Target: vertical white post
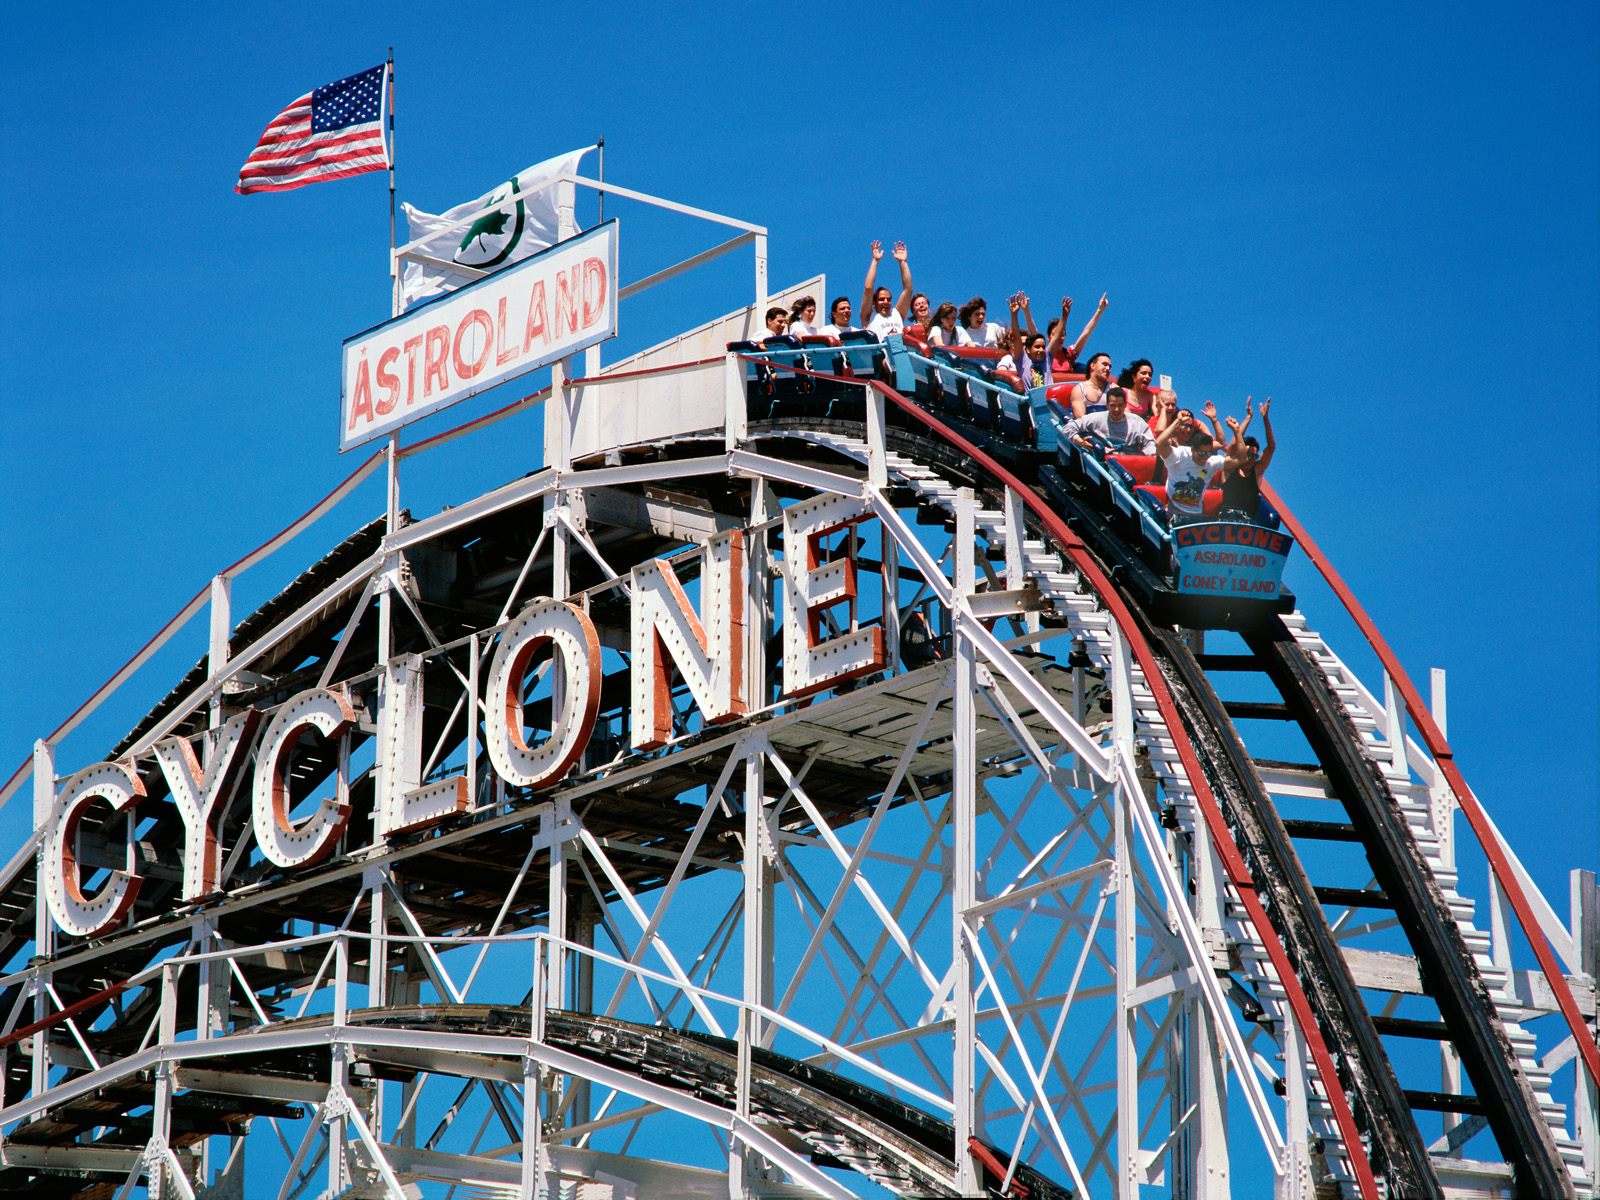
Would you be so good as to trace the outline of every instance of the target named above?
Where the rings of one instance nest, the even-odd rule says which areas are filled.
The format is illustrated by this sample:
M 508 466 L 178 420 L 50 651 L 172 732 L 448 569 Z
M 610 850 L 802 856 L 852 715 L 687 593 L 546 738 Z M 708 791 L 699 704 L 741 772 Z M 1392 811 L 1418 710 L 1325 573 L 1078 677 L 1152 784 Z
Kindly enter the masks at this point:
M 744 757 L 744 832 L 742 933 L 743 937 L 743 996 L 746 1006 L 739 1012 L 738 1045 L 737 1112 L 741 1119 L 750 1120 L 751 1047 L 767 1045 L 772 1032 L 767 1021 L 752 1010 L 755 1005 L 770 1010 L 774 1003 L 775 916 L 772 892 L 774 870 L 772 845 L 767 819 L 764 773 L 766 742 L 756 735 L 740 747 Z M 743 1197 L 755 1181 L 765 1177 L 764 1160 L 735 1137 L 730 1142 L 730 1197 Z
M 868 482 L 873 489 L 886 488 L 888 481 L 886 458 L 885 429 L 886 421 L 884 395 L 875 388 L 864 384 L 867 437 L 867 472 Z
M 549 931 L 551 938 L 547 959 L 544 1000 L 549 1008 L 564 1008 L 566 1001 L 566 976 L 568 955 L 562 942 L 568 937 L 567 877 L 568 873 L 567 840 L 553 842 L 550 851 L 550 861 L 547 898 Z
M 754 236 L 755 273 L 754 320 L 756 327 L 760 329 L 764 311 L 768 303 L 768 279 L 767 275 L 768 237 L 764 232 Z
M 194 964 L 197 975 L 196 999 L 197 1011 L 195 1030 L 196 1040 L 201 1041 L 224 1035 L 227 1029 L 230 972 L 226 960 L 205 958 Z M 198 954 L 224 949 L 223 943 L 216 936 L 215 919 L 202 916 L 196 919 L 191 932 L 191 946 Z M 200 1183 L 209 1185 L 213 1161 L 214 1138 L 200 1139 L 198 1165 Z
M 1074 721 L 1080 726 L 1085 726 L 1088 715 L 1087 697 L 1091 682 L 1088 670 L 1086 643 L 1076 638 L 1072 642 L 1069 657 L 1072 676 L 1071 710 Z M 1071 786 L 1080 789 L 1092 788 L 1094 777 L 1082 761 L 1081 756 L 1073 754 L 1068 776 Z
M 899 547 L 892 533 L 880 524 L 884 631 L 888 660 L 893 668 L 904 668 L 900 657 L 901 625 L 899 604 L 900 598 Z
M 745 550 L 747 566 L 745 608 L 745 638 L 743 659 L 745 666 L 745 696 L 749 710 L 754 712 L 766 707 L 768 696 L 766 684 L 767 672 L 766 641 L 772 626 L 772 615 L 768 583 L 771 564 L 765 531 L 747 538 Z M 752 528 L 759 528 L 775 514 L 778 506 L 765 481 L 755 478 L 751 483 L 750 506 L 750 523 Z
M 561 360 L 551 365 L 551 385 L 545 413 L 545 460 L 547 465 L 563 473 L 570 470 L 570 440 L 568 434 L 568 409 L 567 360 Z
M 481 652 L 478 632 L 474 632 L 469 639 L 467 714 L 465 741 L 465 767 L 468 802 L 470 807 L 475 807 L 480 803 L 478 785 L 478 733 L 479 723 Z
M 423 710 L 423 657 L 417 654 L 386 655 L 378 680 L 377 745 L 375 749 L 375 807 L 385 817 L 376 821 L 377 829 L 388 830 L 387 817 L 397 812 L 403 795 L 421 785 Z
M 738 1015 L 737 1045 L 736 1114 L 740 1122 L 749 1122 L 751 1118 L 752 1041 L 755 1037 L 756 1015 L 747 1008 L 742 1008 Z M 753 1184 L 761 1177 L 760 1159 L 735 1131 L 729 1138 L 728 1151 L 729 1164 L 728 1193 L 730 1200 L 743 1200 L 752 1195 Z
M 574 993 L 568 1005 L 574 1010 L 586 1014 L 594 1012 L 594 958 L 589 954 L 573 954 Z M 595 934 L 599 923 L 591 897 L 582 896 L 572 917 L 573 940 L 591 951 L 596 947 Z M 573 1078 L 571 1085 L 572 1090 L 568 1106 L 573 1124 L 586 1124 L 591 1116 L 591 1084 L 587 1079 Z
M 151 1117 L 152 1125 L 148 1148 L 161 1154 L 151 1165 L 148 1189 L 153 1200 L 159 1200 L 167 1194 L 169 1168 L 164 1155 L 170 1140 L 170 1108 L 173 1085 L 171 1061 L 164 1059 L 157 1064 Z M 164 1048 L 176 1042 L 178 969 L 170 964 L 163 966 L 161 973 L 161 990 L 158 1023 L 159 1044 Z
M 772 901 L 773 851 L 767 820 L 764 780 L 765 741 L 754 737 L 744 748 L 744 780 L 745 836 L 743 914 L 744 998 L 747 1003 L 770 1009 L 774 1001 L 774 910 Z M 765 1019 L 755 1018 L 749 1026 L 757 1045 L 764 1045 L 768 1034 Z
M 1389 761 L 1386 772 L 1394 779 L 1407 779 L 1409 775 L 1405 743 L 1405 722 L 1400 709 L 1397 691 L 1393 681 L 1386 673 L 1384 679 L 1386 722 L 1386 735 L 1389 742 Z
M 341 934 L 334 941 L 334 985 L 333 1008 L 334 1039 L 330 1056 L 329 1101 L 331 1112 L 328 1118 L 328 1190 L 336 1196 L 348 1183 L 346 1156 L 347 1116 L 343 1101 L 347 1096 L 348 1070 L 348 1046 L 343 1037 L 343 1028 L 347 1021 L 350 949 L 347 938 Z
M 390 433 L 386 445 L 386 533 L 392 534 L 397 530 L 400 511 L 399 472 L 399 433 Z
M 1291 1014 L 1285 1011 L 1283 1025 L 1284 1080 L 1286 1092 L 1284 1162 L 1277 1178 L 1276 1200 L 1312 1200 L 1314 1194 L 1310 1156 L 1310 1130 L 1306 1073 L 1304 1068 L 1305 1050 L 1304 1040 Z
M 548 928 L 551 936 L 545 984 L 545 1001 L 551 1008 L 563 1008 L 566 1002 L 567 956 L 564 943 L 570 936 L 567 896 L 567 841 L 562 840 L 552 843 L 548 883 Z M 557 490 L 547 498 L 544 521 L 551 533 L 552 561 L 551 596 L 564 599 L 570 592 L 570 530 L 560 518 L 565 502 L 565 491 Z M 565 383 L 566 363 L 554 364 L 552 382 L 552 401 L 558 440 L 553 450 L 547 444 L 547 459 L 562 472 L 570 468 L 566 420 Z M 562 679 L 556 674 L 553 686 L 553 711 L 560 711 Z
M 1600 976 L 1600 892 L 1595 871 L 1574 869 L 1571 873 L 1571 928 L 1579 956 L 1578 968 L 1592 980 Z M 1583 1156 L 1583 1164 L 1590 1178 L 1600 1177 L 1600 1087 L 1582 1068 L 1576 1068 L 1574 1079 L 1574 1128 Z
M 1442 769 L 1434 762 L 1430 787 L 1430 825 L 1438 842 L 1441 867 L 1448 872 L 1456 869 L 1454 834 L 1455 799 Z M 1461 1094 L 1465 1089 L 1462 1062 L 1452 1043 L 1442 1041 L 1439 1045 L 1441 1091 L 1447 1094 Z M 1440 668 L 1430 668 L 1430 704 L 1431 714 L 1442 735 L 1447 733 L 1447 720 L 1446 672 Z M 1462 1113 L 1442 1112 L 1442 1131 L 1447 1135 L 1461 1125 L 1464 1119 Z
M 1456 871 L 1456 855 L 1454 837 L 1454 826 L 1456 802 L 1441 768 L 1435 763 L 1430 793 L 1432 826 L 1439 843 L 1441 865 L 1447 871 Z M 1431 689 L 1430 704 L 1433 718 L 1442 735 L 1447 736 L 1447 715 L 1446 672 L 1439 668 L 1432 668 L 1430 674 Z
M 522 1059 L 522 1152 L 520 1197 L 524 1200 L 538 1200 L 544 1176 L 542 1167 L 543 1145 L 540 1103 L 541 1089 L 541 1073 L 537 1062 L 530 1054 Z
M 386 445 L 386 505 L 385 532 L 386 538 L 392 537 L 399 529 L 400 509 L 399 486 L 399 433 L 390 433 Z M 382 585 L 378 593 L 379 619 L 378 654 L 380 667 L 387 658 L 391 647 L 390 635 L 392 616 L 391 609 L 392 601 L 391 590 L 397 581 L 396 561 L 394 555 L 388 555 L 384 561 Z
M 732 352 L 728 352 L 725 358 L 724 380 L 725 398 L 725 449 L 731 453 L 746 439 L 748 432 L 748 404 L 746 392 L 746 364 Z M 752 486 L 756 490 L 761 486 L 758 480 Z
M 1026 529 L 1022 499 L 1014 490 L 1007 488 L 1004 497 L 1005 539 L 1005 564 L 1008 589 L 1021 589 L 1026 585 L 1028 577 L 1025 550 Z M 1024 627 L 1030 634 L 1040 629 L 1040 616 L 1035 610 L 1024 614 Z
M 562 471 L 570 470 L 570 403 L 573 389 L 566 383 L 578 371 L 576 355 L 553 363 L 550 398 L 547 404 L 546 442 L 545 449 L 546 463 Z M 576 188 L 569 180 L 555 185 L 558 241 L 563 241 L 576 235 L 578 228 L 575 214 Z M 556 426 L 554 439 L 551 427 L 552 417 Z M 556 502 L 564 502 L 558 492 Z M 564 596 L 566 592 L 555 592 L 555 596 Z
M 363 870 L 363 884 L 369 893 L 369 932 L 367 982 L 367 1005 L 372 1008 L 383 1008 L 389 1004 L 387 935 L 389 898 L 386 889 L 390 876 L 389 866 L 377 863 Z M 372 1134 L 381 1141 L 383 1136 L 383 1081 L 373 1079 Z
M 886 457 L 886 403 L 883 393 L 868 385 L 864 388 L 867 425 L 867 471 L 869 487 L 879 493 L 888 486 L 889 478 Z M 881 530 L 882 621 L 889 663 L 898 663 L 900 630 L 898 603 L 898 552 L 890 534 L 885 530 Z
M 1495 991 L 1504 993 L 1512 989 L 1512 921 L 1508 899 L 1497 878 L 1491 865 L 1486 867 L 1488 891 L 1486 901 L 1490 927 L 1490 957 L 1496 969 L 1505 975 L 1505 983 Z
M 976 655 L 968 634 L 969 600 L 975 589 L 975 501 L 972 489 L 962 488 L 955 501 L 955 633 L 953 651 L 955 678 L 953 704 L 952 747 L 953 762 L 952 797 L 953 845 L 951 872 L 952 926 L 954 1062 L 952 1071 L 956 1189 L 963 1196 L 980 1193 L 980 1177 L 968 1145 L 977 1132 L 975 1073 L 976 1063 L 976 1017 L 973 991 L 974 969 L 968 914 L 976 902 Z
M 1225 1049 L 1209 1009 L 1196 989 L 1187 1000 L 1187 1036 L 1183 1052 L 1186 1058 L 1189 1101 L 1195 1108 L 1188 1145 L 1187 1167 L 1191 1194 L 1197 1200 L 1230 1195 L 1230 1164 L 1227 1135 L 1228 1124 Z M 1207 825 L 1198 819 L 1193 825 L 1190 864 L 1195 883 L 1194 911 L 1205 943 L 1209 961 L 1196 965 L 1201 969 L 1228 969 L 1229 961 L 1223 924 L 1224 878 Z
M 1137 987 L 1137 921 L 1133 874 L 1133 845 L 1130 804 L 1138 802 L 1139 796 L 1130 796 L 1120 782 L 1113 783 L 1110 796 L 1113 819 L 1115 862 L 1115 953 L 1117 1012 L 1115 1039 L 1117 1079 L 1117 1105 L 1116 1128 L 1118 1163 L 1116 1195 L 1125 1200 L 1137 1200 L 1144 1172 L 1139 1148 L 1138 1057 L 1135 1035 L 1138 1016 L 1132 996 Z M 1112 632 L 1112 734 L 1118 753 L 1131 753 L 1133 737 L 1133 700 L 1128 646 L 1120 633 Z
M 218 574 L 211 581 L 209 603 L 209 635 L 207 669 L 208 680 L 214 680 L 226 666 L 230 655 L 231 613 L 231 578 Z M 209 726 L 213 731 L 223 725 L 221 690 L 212 694 L 209 706 Z M 210 761 L 211 739 L 204 743 L 206 764 Z
M 35 899 L 35 944 L 33 1018 L 35 1022 L 43 1021 L 49 1014 L 49 999 L 47 989 L 51 975 L 50 963 L 56 951 L 56 931 L 41 887 Z M 51 821 L 55 804 L 55 747 L 39 739 L 34 745 L 32 776 L 33 786 L 34 829 L 41 832 Z M 36 1096 L 48 1089 L 51 1060 L 48 1030 L 42 1029 L 32 1036 L 31 1091 Z M 47 878 L 45 856 L 48 852 L 48 843 L 42 839 L 36 858 L 36 882 Z

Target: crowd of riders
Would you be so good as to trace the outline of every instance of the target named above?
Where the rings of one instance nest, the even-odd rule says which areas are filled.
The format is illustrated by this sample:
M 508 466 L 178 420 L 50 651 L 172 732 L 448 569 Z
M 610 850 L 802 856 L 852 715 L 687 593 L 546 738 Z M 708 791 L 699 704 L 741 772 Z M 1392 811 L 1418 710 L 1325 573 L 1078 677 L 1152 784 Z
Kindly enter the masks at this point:
M 860 303 L 861 324 L 847 295 L 833 298 L 823 323 L 815 296 L 801 296 L 790 308 L 770 307 L 765 314 L 767 336 L 833 337 L 862 328 L 882 339 L 898 333 L 912 346 L 971 347 L 989 351 L 986 364 L 998 373 L 1012 372 L 1025 390 L 1042 389 L 1058 445 L 1069 443 L 1090 454 L 1155 455 L 1153 482 L 1164 485 L 1172 524 L 1201 519 L 1206 489 L 1221 488 L 1220 519 L 1254 521 L 1260 508 L 1260 482 L 1276 450 L 1268 398 L 1258 406 L 1265 446 L 1247 432 L 1257 416 L 1253 399 L 1246 399 L 1243 418 L 1220 416 L 1209 400 L 1199 411 L 1180 405 L 1167 379 L 1157 380 L 1150 359 L 1136 358 L 1114 376 L 1112 357 L 1100 350 L 1079 361 L 1109 304 L 1104 294 L 1074 341 L 1065 341 L 1073 301 L 1067 296 L 1042 333 L 1037 328 L 1028 297 L 1019 291 L 1008 298 L 1009 323 L 989 321 L 987 301 L 976 295 L 960 306 L 949 300 L 933 305 L 925 293 L 915 291 L 905 243 L 897 242 L 890 251 L 902 283 L 898 297 L 877 281 L 885 247 L 874 240 Z

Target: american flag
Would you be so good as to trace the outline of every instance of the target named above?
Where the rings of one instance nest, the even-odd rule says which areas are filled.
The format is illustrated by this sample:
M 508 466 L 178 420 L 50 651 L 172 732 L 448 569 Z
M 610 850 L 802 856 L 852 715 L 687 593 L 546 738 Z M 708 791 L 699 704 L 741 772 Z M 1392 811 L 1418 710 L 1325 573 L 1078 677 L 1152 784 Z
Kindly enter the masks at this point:
M 241 170 L 235 191 L 241 194 L 276 191 L 383 169 L 389 165 L 383 134 L 383 104 L 387 67 L 382 65 L 316 89 L 292 102 L 270 122 Z

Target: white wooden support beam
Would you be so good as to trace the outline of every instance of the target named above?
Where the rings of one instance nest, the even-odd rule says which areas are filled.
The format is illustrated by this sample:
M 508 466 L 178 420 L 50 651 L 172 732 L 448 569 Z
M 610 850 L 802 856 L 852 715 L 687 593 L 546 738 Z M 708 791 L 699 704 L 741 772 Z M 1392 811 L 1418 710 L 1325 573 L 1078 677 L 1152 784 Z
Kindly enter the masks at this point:
M 54 811 L 56 799 L 55 747 L 43 739 L 34 743 L 33 764 L 33 813 L 35 834 L 39 841 L 35 872 L 36 881 L 48 878 L 44 857 L 49 852 L 48 841 L 43 835 Z M 42 1022 L 49 1014 L 49 960 L 56 950 L 56 930 L 42 891 L 35 897 L 34 961 L 31 968 L 33 972 L 33 1021 Z M 31 1092 L 38 1096 L 48 1089 L 51 1066 L 51 1056 L 48 1029 L 41 1029 L 32 1036 Z
M 537 1060 L 530 1054 L 522 1058 L 522 1129 L 520 1197 L 534 1198 L 544 1193 L 545 1172 L 543 1163 L 544 1151 L 540 1105 L 541 1087 L 540 1068 Z
M 1117 1165 L 1115 1195 L 1121 1200 L 1138 1200 L 1140 1186 L 1146 1177 L 1139 1145 L 1140 1130 L 1137 1034 L 1137 918 L 1134 885 L 1134 849 L 1130 806 L 1143 801 L 1119 781 L 1113 783 L 1112 800 L 1115 859 L 1112 882 L 1115 889 L 1115 986 L 1117 1001 L 1115 1044 L 1117 1112 L 1116 1117 Z M 1112 733 L 1117 752 L 1131 755 L 1133 736 L 1130 650 L 1120 632 L 1112 633 Z
M 979 1194 L 981 1179 L 968 1144 L 977 1135 L 975 974 L 968 913 L 976 906 L 976 827 L 977 793 L 976 725 L 977 651 L 969 638 L 957 636 L 953 648 L 955 677 L 951 736 L 953 761 L 951 803 L 953 833 L 951 876 L 953 986 L 950 1003 L 954 1032 L 954 1059 L 951 1071 L 956 1189 L 962 1196 Z M 972 489 L 962 488 L 955 500 L 955 591 L 957 603 L 965 603 L 974 591 L 975 498 Z
M 755 234 L 754 249 L 754 297 L 753 310 L 755 323 L 761 322 L 768 303 L 768 234 L 763 230 Z
M 774 1006 L 775 913 L 772 895 L 775 851 L 769 826 L 764 782 L 765 766 L 765 741 L 753 737 L 745 748 L 743 790 L 744 795 L 743 920 L 744 1002 L 770 1011 Z M 768 1034 L 763 1021 L 754 1017 L 740 1025 L 760 1045 L 766 1045 Z M 720 798 L 712 797 L 711 804 L 720 803 Z
M 748 408 L 746 390 L 746 363 L 730 351 L 725 358 L 724 375 L 725 419 L 724 429 L 725 449 L 730 453 L 736 451 L 748 437 Z M 760 490 L 761 480 L 752 480 L 752 490 Z
M 322 1111 L 328 1130 L 327 1188 L 335 1195 L 349 1183 L 346 1143 L 348 1128 L 346 1110 L 335 1102 L 337 1096 L 343 1093 L 348 1083 L 349 1048 L 340 1034 L 348 1019 L 350 970 L 350 951 L 349 938 L 342 934 L 333 942 L 334 966 L 333 1022 L 336 1039 L 331 1047 L 330 1060 L 329 1094 Z
M 5 1148 L 4 1160 L 7 1166 L 29 1167 L 42 1170 L 123 1173 L 138 1169 L 144 1160 L 144 1150 L 129 1148 L 108 1148 L 84 1146 L 34 1146 L 9 1142 Z
M 1389 760 L 1384 766 L 1385 773 L 1393 779 L 1404 780 L 1409 778 L 1409 767 L 1406 750 L 1405 724 L 1399 701 L 1398 692 L 1393 681 L 1386 673 L 1384 677 L 1385 735 L 1388 742 Z
M 974 616 L 980 620 L 987 620 L 1053 610 L 1053 603 L 1040 592 L 1032 579 L 1026 579 L 1020 587 L 977 593 L 970 598 L 969 605 Z
M 226 664 L 230 655 L 231 617 L 231 576 L 217 575 L 211 579 L 209 602 L 209 630 L 207 671 L 208 679 L 214 679 Z M 223 702 L 220 690 L 212 693 L 209 704 L 209 727 L 215 731 L 223 722 Z M 211 744 L 209 738 L 205 744 L 204 764 L 209 764 Z
M 745 615 L 743 661 L 745 665 L 744 694 L 751 710 L 764 708 L 768 701 L 766 643 L 772 627 L 773 612 L 770 584 L 771 558 L 765 534 L 757 534 L 745 540 L 747 591 L 744 604 Z M 750 525 L 752 529 L 761 529 L 781 508 L 766 482 L 760 478 L 751 478 L 750 483 Z
M 368 894 L 368 924 L 367 1005 L 373 1008 L 383 1008 L 389 1004 L 388 973 L 388 919 L 390 868 L 387 864 L 373 864 L 363 873 L 363 885 Z M 383 1083 L 376 1082 L 374 1088 L 373 1125 L 379 1137 L 383 1135 Z
M 1007 488 L 1004 495 L 1005 547 L 1005 562 L 1007 589 L 1012 591 L 1027 588 L 1037 591 L 1037 584 L 1027 574 L 1024 543 L 1026 539 L 1023 501 L 1015 490 Z M 1025 630 L 1030 633 L 1037 633 L 1041 627 L 1037 609 L 1025 609 Z
M 1456 871 L 1455 816 L 1458 807 L 1442 768 L 1435 762 L 1430 785 L 1430 808 L 1432 829 L 1438 840 L 1441 865 L 1447 871 Z M 1430 672 L 1430 706 L 1432 715 L 1442 737 L 1447 736 L 1447 713 L 1446 672 L 1440 668 L 1432 668 Z
M 1186 1155 L 1180 1165 L 1196 1198 L 1230 1195 L 1230 1163 L 1228 1137 L 1227 1049 L 1203 990 L 1196 988 L 1186 1001 L 1186 1035 L 1180 1052 L 1183 1062 L 1184 1091 L 1181 1099 L 1191 1111 Z M 1208 826 L 1201 820 L 1193 825 L 1189 854 L 1189 872 L 1195 883 L 1192 917 L 1199 931 L 1206 955 L 1196 969 L 1227 971 L 1230 957 L 1223 922 L 1225 881 Z
M 1305 1067 L 1305 1041 L 1291 1013 L 1285 1012 L 1283 1023 L 1283 1075 L 1286 1099 L 1284 1160 L 1276 1180 L 1275 1200 L 1314 1200 L 1314 1190 L 1310 1154 L 1311 1129 L 1307 1096 L 1309 1083 Z
M 883 489 L 888 483 L 885 436 L 885 397 L 876 387 L 864 386 L 867 438 L 867 482 L 875 489 Z
M 196 963 L 196 1014 L 195 1037 L 198 1042 L 226 1035 L 230 1008 L 229 1002 L 231 974 L 228 960 L 203 956 Z M 215 920 L 202 915 L 197 918 L 191 932 L 191 944 L 194 950 L 202 953 L 223 948 L 216 935 Z M 202 1184 L 209 1184 L 217 1139 L 208 1137 L 199 1141 L 198 1178 Z
M 551 365 L 550 397 L 545 406 L 544 453 L 545 464 L 559 472 L 570 472 L 570 433 L 568 417 L 568 402 L 570 390 L 567 380 L 566 360 L 559 360 Z
M 1573 965 L 1587 976 L 1591 984 L 1600 976 L 1600 889 L 1595 871 L 1579 869 L 1571 872 L 1571 931 L 1577 950 L 1578 961 Z M 1574 1130 L 1583 1154 L 1583 1163 L 1590 1178 L 1600 1178 L 1600 1086 L 1581 1069 L 1574 1069 Z
M 421 785 L 423 713 L 422 695 L 424 659 L 418 653 L 394 656 L 386 655 L 379 674 L 376 762 L 376 838 L 381 839 L 392 832 L 399 832 L 409 827 L 403 816 L 403 799 Z

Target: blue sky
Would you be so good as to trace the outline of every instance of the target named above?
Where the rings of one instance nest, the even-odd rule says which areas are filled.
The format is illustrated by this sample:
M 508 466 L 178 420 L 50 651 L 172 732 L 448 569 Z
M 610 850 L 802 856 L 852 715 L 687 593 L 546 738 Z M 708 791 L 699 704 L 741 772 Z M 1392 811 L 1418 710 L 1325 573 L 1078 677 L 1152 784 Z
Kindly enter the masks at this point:
M 523 166 L 605 134 L 612 180 L 769 226 L 774 286 L 826 270 L 832 290 L 858 298 L 870 240 L 906 240 L 919 287 L 937 301 L 1028 290 L 1042 318 L 1071 293 L 1083 317 L 1103 290 L 1112 302 L 1093 344 L 1122 361 L 1144 354 L 1194 403 L 1275 395 L 1276 485 L 1334 559 L 1424 689 L 1429 666 L 1450 672 L 1450 736 L 1467 777 L 1563 914 L 1568 868 L 1600 863 L 1597 782 L 1597 382 L 1600 372 L 1600 39 L 1594 5 L 1119 5 L 853 8 L 845 18 L 709 4 L 679 17 L 658 6 L 610 5 L 603 27 L 554 8 L 499 5 L 205 6 L 186 10 L 65 3 L 10 13 L 11 59 L 0 78 L 0 254 L 13 281 L 0 295 L 0 390 L 10 451 L 0 510 L 0 769 L 3 776 L 216 571 L 285 526 L 356 464 L 335 452 L 339 341 L 387 316 L 387 192 L 381 174 L 262 197 L 231 194 L 237 171 L 267 120 L 300 92 L 378 63 L 396 46 L 399 197 L 434 212 L 474 196 Z M 623 349 L 637 348 L 740 302 L 745 259 L 624 313 Z M 200 653 L 187 643 L 62 751 L 63 771 L 95 761 Z M 625 281 L 721 240 L 716 232 L 619 208 Z M 382 505 L 372 483 L 270 578 L 240 590 L 239 615 Z M 532 467 L 521 447 L 500 447 L 494 462 L 407 494 L 419 515 Z M 1290 568 L 1316 626 L 1357 662 L 1355 641 L 1298 563 Z

